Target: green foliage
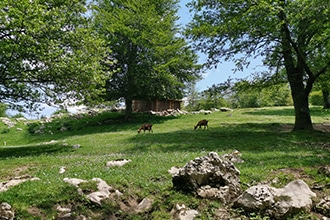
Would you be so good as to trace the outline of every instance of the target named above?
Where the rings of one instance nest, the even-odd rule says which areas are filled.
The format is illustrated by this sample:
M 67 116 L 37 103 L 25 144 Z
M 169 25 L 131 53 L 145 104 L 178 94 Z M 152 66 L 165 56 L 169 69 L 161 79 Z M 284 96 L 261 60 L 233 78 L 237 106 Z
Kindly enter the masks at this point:
M 8 107 L 6 104 L 0 103 L 0 117 L 6 117 L 7 116 L 6 112 Z
M 273 1 L 261 0 L 256 2 L 238 0 L 217 2 L 202 0 L 192 0 L 188 5 L 194 14 L 193 20 L 188 25 L 186 33 L 191 40 L 195 48 L 208 55 L 207 67 L 216 66 L 221 60 L 231 60 L 236 63 L 236 70 L 242 70 L 250 64 L 250 60 L 259 57 L 263 59 L 263 64 L 269 68 L 267 73 L 262 73 L 263 79 L 279 81 L 283 80 L 283 70 L 287 76 L 285 80 L 289 82 L 296 116 L 295 121 L 295 130 L 312 130 L 311 116 L 307 114 L 309 106 L 308 97 L 317 78 L 329 79 L 323 75 L 329 75 L 330 59 L 329 55 L 330 39 L 328 35 L 330 28 L 330 14 L 327 3 L 321 0 L 309 1 Z M 260 106 L 258 98 L 253 96 L 249 105 Z
M 96 90 L 97 86 L 104 84 L 104 74 L 101 70 L 99 64 L 105 53 L 103 42 L 89 27 L 89 18 L 85 17 L 86 10 L 85 1 L 81 0 L 69 1 L 39 1 L 19 0 L 15 1 L 3 0 L 0 4 L 1 37 L 0 41 L 1 85 L 1 93 L 0 98 L 2 102 L 8 103 L 17 110 L 37 109 L 38 102 L 49 103 L 61 103 L 66 99 L 89 102 L 96 101 L 101 90 Z
M 159 1 L 139 0 L 130 1 L 124 0 L 112 2 L 114 1 L 104 1 L 95 1 L 94 13 L 95 27 L 98 32 L 102 35 L 113 52 L 109 58 L 115 60 L 115 66 L 117 70 L 107 81 L 106 87 L 107 93 L 106 100 L 115 100 L 121 98 L 125 99 L 127 117 L 132 114 L 132 100 L 137 99 L 147 100 L 154 99 L 179 99 L 183 97 L 183 91 L 185 87 L 185 83 L 196 80 L 198 76 L 197 72 L 199 68 L 197 64 L 197 56 L 185 41 L 183 37 L 179 37 L 180 32 L 175 23 L 177 19 L 177 1 L 173 0 L 163 0 Z
M 323 104 L 323 98 L 322 91 L 313 91 L 312 93 L 311 91 L 310 98 L 310 103 L 313 105 L 322 106 Z

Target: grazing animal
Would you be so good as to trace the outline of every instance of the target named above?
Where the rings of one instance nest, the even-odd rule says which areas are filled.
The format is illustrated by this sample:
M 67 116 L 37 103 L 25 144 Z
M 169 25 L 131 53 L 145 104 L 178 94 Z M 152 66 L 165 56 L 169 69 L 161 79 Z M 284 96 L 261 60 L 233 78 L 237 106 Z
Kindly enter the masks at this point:
M 140 133 L 142 129 L 145 133 L 145 130 L 149 130 L 149 134 L 151 130 L 152 134 L 153 133 L 152 126 L 154 125 L 150 124 L 144 124 L 136 131 L 139 133 Z
M 204 119 L 204 120 L 199 121 L 195 127 L 194 125 L 194 130 L 198 129 L 196 128 L 199 127 L 201 129 L 202 126 L 204 126 L 204 131 L 207 127 L 208 129 L 208 121 Z

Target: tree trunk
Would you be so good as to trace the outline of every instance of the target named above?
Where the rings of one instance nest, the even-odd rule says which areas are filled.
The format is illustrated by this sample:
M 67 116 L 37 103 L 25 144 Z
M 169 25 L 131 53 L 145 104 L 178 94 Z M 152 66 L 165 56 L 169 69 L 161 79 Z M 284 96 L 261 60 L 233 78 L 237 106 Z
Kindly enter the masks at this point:
M 329 95 L 329 91 L 325 90 L 322 90 L 323 100 L 323 108 L 326 109 L 330 109 L 330 104 Z
M 127 120 L 132 118 L 132 111 L 133 113 L 132 106 L 132 102 L 133 102 L 131 98 L 125 98 L 125 119 Z
M 295 88 L 291 88 L 292 90 L 292 94 L 294 105 L 295 117 L 295 121 L 293 131 L 302 130 L 313 130 L 312 122 L 309 109 L 308 94 L 306 94 L 305 90 L 303 90 Z
M 310 74 L 307 83 L 304 79 L 305 74 L 304 59 L 303 55 L 293 48 L 295 48 L 290 35 L 290 30 L 287 23 L 285 12 L 281 11 L 279 15 L 280 20 L 283 22 L 281 32 L 282 30 L 282 50 L 286 72 L 288 77 L 288 80 L 290 84 L 292 97 L 293 98 L 295 115 L 295 121 L 293 131 L 302 130 L 313 130 L 311 118 L 309 110 L 309 105 L 308 98 L 314 82 L 315 80 Z M 282 0 L 283 5 L 285 6 L 285 2 L 286 1 Z M 293 55 L 293 51 L 297 52 Z

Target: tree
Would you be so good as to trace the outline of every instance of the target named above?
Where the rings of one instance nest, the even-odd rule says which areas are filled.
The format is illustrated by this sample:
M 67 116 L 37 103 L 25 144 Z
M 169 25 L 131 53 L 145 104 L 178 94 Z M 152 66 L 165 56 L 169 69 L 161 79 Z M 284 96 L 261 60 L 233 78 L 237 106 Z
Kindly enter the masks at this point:
M 305 0 L 278 0 L 274 1 L 266 0 L 229 0 L 217 1 L 193 0 L 189 5 L 195 14 L 192 22 L 188 26 L 187 34 L 194 43 L 194 47 L 208 55 L 208 66 L 216 65 L 221 59 L 233 59 L 240 69 L 249 63 L 249 58 L 254 58 L 260 56 L 264 57 L 264 63 L 270 67 L 270 73 L 276 74 L 278 69 L 285 68 L 288 82 L 289 82 L 295 110 L 295 119 L 294 130 L 309 130 L 313 129 L 308 103 L 308 97 L 317 78 L 327 73 L 330 66 L 330 56 L 328 52 L 330 44 L 330 10 L 327 2 L 320 0 L 309 1 Z
M 113 52 L 110 58 L 116 61 L 116 66 L 118 70 L 108 79 L 106 87 L 108 95 L 106 98 L 111 100 L 121 98 L 125 98 L 126 112 L 126 118 L 130 118 L 132 114 L 132 101 L 136 99 L 150 100 L 153 99 L 177 99 L 182 98 L 185 83 L 193 81 L 198 77 L 197 55 L 193 53 L 191 49 L 180 35 L 178 28 L 175 24 L 177 9 L 177 0 L 129 0 L 96 0 L 94 8 L 95 27 L 97 31 L 102 34 L 107 42 L 109 47 Z
M 10 104 L 16 110 L 36 110 L 39 102 L 51 104 L 61 103 L 65 100 L 90 102 L 96 99 L 101 91 L 94 88 L 104 83 L 103 76 L 100 66 L 100 61 L 104 56 L 106 50 L 102 46 L 102 42 L 88 25 L 90 19 L 85 15 L 86 11 L 85 0 L 79 0 L 66 1 L 44 0 L 32 1 L 28 0 L 1 0 L 0 5 L 0 97 L 1 102 Z

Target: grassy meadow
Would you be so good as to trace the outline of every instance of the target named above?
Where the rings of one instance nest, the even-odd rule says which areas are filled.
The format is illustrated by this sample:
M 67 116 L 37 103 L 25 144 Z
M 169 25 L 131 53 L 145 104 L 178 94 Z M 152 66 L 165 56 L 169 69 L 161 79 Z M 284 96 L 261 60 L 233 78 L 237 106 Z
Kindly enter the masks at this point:
M 199 219 L 214 219 L 214 214 L 221 204 L 216 201 L 205 200 L 191 195 L 185 195 L 172 189 L 172 178 L 168 171 L 172 166 L 183 166 L 192 159 L 214 151 L 221 155 L 237 150 L 241 152 L 244 163 L 234 165 L 239 169 L 243 189 L 261 182 L 269 182 L 275 178 L 279 179 L 274 186 L 281 187 L 294 179 L 304 177 L 310 188 L 314 183 L 329 186 L 330 179 L 317 173 L 319 166 L 330 164 L 330 111 L 317 107 L 311 107 L 312 120 L 318 130 L 322 128 L 323 132 L 290 132 L 294 122 L 294 111 L 292 107 L 273 107 L 269 108 L 237 109 L 232 112 L 214 112 L 210 114 L 191 114 L 178 116 L 162 117 L 136 113 L 131 121 L 123 121 L 123 114 L 106 112 L 93 116 L 87 116 L 77 119 L 73 117 L 65 116 L 43 124 L 39 121 L 19 122 L 12 129 L 0 122 L 0 184 L 15 176 L 28 175 L 40 178 L 40 181 L 29 181 L 16 186 L 5 192 L 0 192 L 0 202 L 8 202 L 15 209 L 16 219 L 56 219 L 56 205 L 71 205 L 75 215 L 83 214 L 94 219 L 106 219 L 111 213 L 116 215 L 118 219 L 170 219 L 170 211 L 176 203 L 181 203 L 200 212 Z M 139 201 L 146 197 L 153 199 L 154 203 L 151 211 L 147 213 L 129 214 L 122 212 L 116 204 L 109 202 L 100 207 L 88 201 L 78 194 L 76 189 L 63 181 L 65 177 L 89 180 L 95 177 L 101 178 L 114 188 L 124 193 L 124 198 Z M 106 162 L 117 159 L 129 159 L 133 161 L 121 167 L 105 167 Z M 193 126 L 201 119 L 209 120 L 209 130 L 193 130 Z M 141 124 L 146 122 L 154 124 L 152 133 L 136 133 Z M 67 172 L 59 174 L 60 166 L 66 166 Z M 329 187 L 323 189 L 325 194 L 330 192 Z M 77 144 L 82 147 L 75 149 L 71 147 Z M 34 132 L 42 127 L 42 133 Z M 64 126 L 66 131 L 60 131 Z

